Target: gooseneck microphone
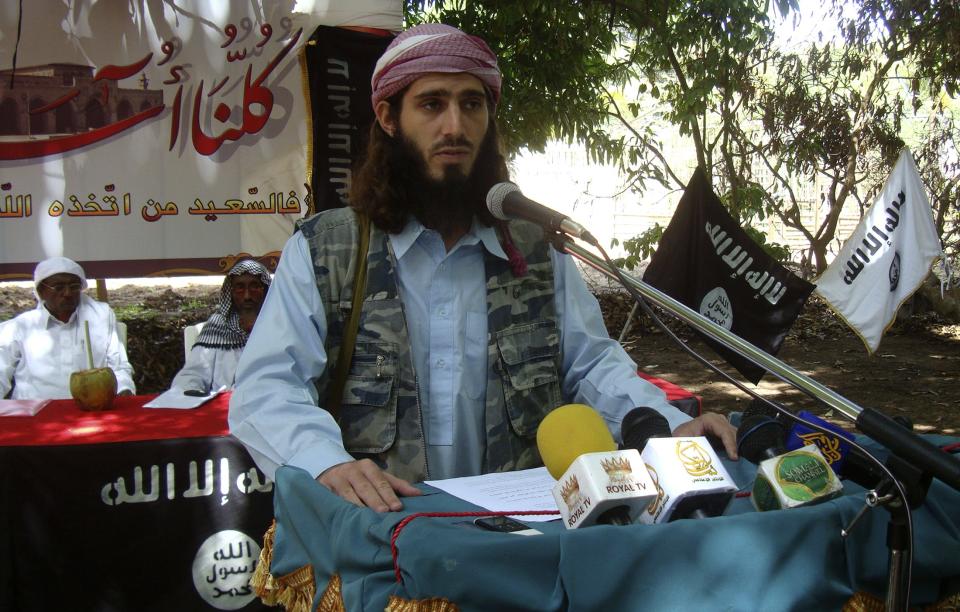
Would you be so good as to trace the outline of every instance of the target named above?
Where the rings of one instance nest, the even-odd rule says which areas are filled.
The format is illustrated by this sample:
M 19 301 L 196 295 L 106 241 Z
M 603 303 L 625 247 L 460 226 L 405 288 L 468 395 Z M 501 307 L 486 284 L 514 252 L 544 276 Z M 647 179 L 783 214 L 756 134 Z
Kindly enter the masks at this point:
M 673 437 L 668 422 L 664 416 L 651 407 L 637 407 L 626 414 L 621 425 L 621 435 L 624 447 L 638 449 L 657 489 L 657 497 L 640 516 L 640 521 L 649 524 L 661 523 L 690 518 L 705 518 L 722 515 L 738 489 L 705 437 Z
M 487 208 L 494 217 L 500 220 L 520 219 L 532 222 L 553 233 L 562 233 L 585 241 L 593 245 L 597 241 L 585 227 L 559 212 L 553 210 L 526 197 L 522 194 L 518 186 L 510 182 L 502 182 L 493 186 L 488 192 L 486 199 Z

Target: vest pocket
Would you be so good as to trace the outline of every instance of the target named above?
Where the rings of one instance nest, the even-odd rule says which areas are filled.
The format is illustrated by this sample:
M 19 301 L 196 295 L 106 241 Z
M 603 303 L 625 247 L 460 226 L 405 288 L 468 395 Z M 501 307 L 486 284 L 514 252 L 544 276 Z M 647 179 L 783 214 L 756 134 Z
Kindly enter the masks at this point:
M 545 415 L 562 402 L 557 367 L 559 356 L 559 334 L 554 321 L 542 320 L 527 324 L 513 327 L 498 332 L 496 338 L 500 359 L 497 367 L 502 377 L 505 405 L 512 428 L 517 435 L 532 438 Z
M 346 379 L 342 398 L 340 423 L 345 449 L 351 453 L 377 453 L 384 452 L 393 445 L 396 437 L 396 394 L 394 390 L 397 373 L 398 349 L 394 343 L 359 343 L 355 345 L 350 371 Z

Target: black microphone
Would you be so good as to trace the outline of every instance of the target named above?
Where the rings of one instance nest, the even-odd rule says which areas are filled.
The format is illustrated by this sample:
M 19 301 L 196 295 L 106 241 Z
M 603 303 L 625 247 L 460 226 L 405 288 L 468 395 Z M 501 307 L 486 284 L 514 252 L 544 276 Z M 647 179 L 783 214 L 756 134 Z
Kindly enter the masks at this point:
M 740 456 L 755 464 L 759 464 L 764 460 L 774 458 L 788 451 L 785 445 L 787 430 L 784 424 L 775 418 L 761 412 L 755 412 L 748 414 L 746 410 L 737 431 L 737 451 Z
M 649 524 L 661 523 L 686 518 L 704 518 L 722 515 L 737 489 L 736 485 L 727 473 L 720 460 L 705 437 L 673 437 L 667 419 L 651 407 L 637 407 L 626 414 L 621 425 L 621 436 L 624 447 L 638 450 L 657 488 L 657 497 L 640 516 L 640 521 Z
M 764 415 L 776 420 L 783 422 L 785 418 L 781 412 L 772 406 L 766 400 L 755 398 L 749 402 L 747 407 L 743 410 L 741 419 L 745 419 L 754 415 Z M 785 410 L 780 404 L 775 404 L 778 406 Z
M 510 182 L 502 182 L 495 185 L 488 191 L 486 202 L 488 209 L 493 216 L 500 220 L 520 219 L 532 222 L 553 233 L 563 233 L 573 237 L 581 239 L 593 245 L 597 241 L 586 228 L 564 215 L 532 200 L 524 196 L 517 185 Z
M 624 417 L 621 423 L 621 429 L 622 449 L 634 448 L 641 452 L 650 438 L 668 438 L 672 436 L 669 424 L 665 417 L 654 409 L 647 407 L 638 407 L 628 412 Z

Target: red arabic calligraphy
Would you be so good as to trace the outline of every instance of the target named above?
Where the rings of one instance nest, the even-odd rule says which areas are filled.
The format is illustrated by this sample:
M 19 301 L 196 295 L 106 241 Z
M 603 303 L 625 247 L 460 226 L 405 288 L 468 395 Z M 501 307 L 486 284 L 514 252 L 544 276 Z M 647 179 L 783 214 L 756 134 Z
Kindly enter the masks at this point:
M 194 96 L 191 133 L 193 146 L 200 155 L 213 155 L 225 142 L 238 140 L 245 134 L 255 134 L 260 132 L 266 124 L 272 111 L 274 98 L 272 91 L 262 84 L 294 46 L 302 33 L 301 28 L 277 54 L 258 76 L 255 80 L 251 82 L 252 66 L 248 66 L 244 77 L 242 123 L 240 128 L 228 128 L 218 136 L 210 136 L 204 133 L 201 127 L 200 116 L 204 82 L 200 81 Z M 212 116 L 220 123 L 226 123 L 231 114 L 231 109 L 224 103 L 219 103 Z M 259 114 L 253 110 L 256 104 L 264 110 Z M 172 148 L 177 137 L 174 133 L 170 146 Z

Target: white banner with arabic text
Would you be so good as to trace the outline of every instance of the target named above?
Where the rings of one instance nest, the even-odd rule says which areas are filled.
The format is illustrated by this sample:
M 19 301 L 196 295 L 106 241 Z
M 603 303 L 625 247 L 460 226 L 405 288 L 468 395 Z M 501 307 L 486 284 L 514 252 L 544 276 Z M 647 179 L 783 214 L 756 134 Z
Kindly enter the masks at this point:
M 307 167 L 308 120 L 298 51 L 317 25 L 354 25 L 398 30 L 402 12 L 398 0 L 336 0 L 305 8 L 281 1 L 225 2 L 187 1 L 155 2 L 33 0 L 0 4 L 0 280 L 29 278 L 36 261 L 59 254 L 81 262 L 91 277 L 197 274 L 221 271 L 239 254 L 275 259 L 297 220 L 308 210 Z

